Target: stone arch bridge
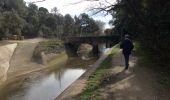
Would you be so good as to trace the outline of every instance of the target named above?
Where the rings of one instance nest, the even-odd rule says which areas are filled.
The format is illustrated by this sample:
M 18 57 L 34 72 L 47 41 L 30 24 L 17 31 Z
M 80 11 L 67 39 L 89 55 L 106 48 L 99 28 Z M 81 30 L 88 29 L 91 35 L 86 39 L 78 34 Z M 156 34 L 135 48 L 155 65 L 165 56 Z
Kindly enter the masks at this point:
M 78 36 L 74 37 L 68 37 L 64 39 L 65 43 L 64 43 L 66 50 L 66 51 L 69 56 L 77 56 L 77 51 L 80 45 L 85 43 L 89 44 L 93 46 L 92 54 L 96 56 L 97 54 L 98 56 L 100 52 L 104 45 L 106 49 L 107 48 L 108 48 L 113 46 L 119 42 L 120 40 L 120 36 L 116 35 L 111 35 L 113 36 L 90 36 L 76 37 Z

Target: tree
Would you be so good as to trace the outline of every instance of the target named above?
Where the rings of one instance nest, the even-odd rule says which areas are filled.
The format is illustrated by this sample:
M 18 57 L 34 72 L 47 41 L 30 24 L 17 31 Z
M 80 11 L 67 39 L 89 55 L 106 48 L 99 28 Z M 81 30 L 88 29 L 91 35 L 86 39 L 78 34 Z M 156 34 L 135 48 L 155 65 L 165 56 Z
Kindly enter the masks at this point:
M 47 9 L 43 7 L 40 7 L 39 9 L 39 13 L 43 14 L 44 15 L 48 14 L 49 13 Z
M 57 25 L 56 21 L 57 23 L 57 21 L 55 17 L 51 15 L 48 17 L 47 18 L 45 22 L 45 24 L 48 28 L 49 27 L 53 30 L 55 30 Z
M 85 35 L 90 34 L 98 30 L 99 30 L 99 28 L 94 19 L 90 18 L 88 14 L 84 13 L 82 13 L 82 15 L 81 13 L 79 17 L 80 23 L 81 32 L 83 32 L 83 34 L 87 34 Z
M 131 33 L 132 36 L 138 36 L 138 38 L 141 43 L 145 49 L 146 50 L 151 53 L 155 55 L 154 59 L 157 60 L 154 62 L 159 62 L 159 64 L 168 64 L 168 59 L 170 59 L 170 52 L 169 54 L 170 48 L 169 44 L 170 42 L 170 37 L 169 33 L 170 31 L 168 27 L 170 22 L 168 18 L 170 13 L 170 1 L 166 0 L 117 0 L 116 4 L 110 3 L 108 4 L 110 5 L 102 6 L 100 2 L 103 2 L 99 0 L 99 5 L 97 8 L 93 7 L 92 9 L 95 10 L 97 9 L 97 13 L 103 11 L 105 11 L 112 14 L 114 19 L 113 18 L 114 22 L 113 23 L 115 27 L 115 30 L 119 33 Z M 84 0 L 87 1 L 96 1 L 94 0 Z M 135 34 L 138 33 L 140 34 Z
M 4 10 L 8 10 L 9 11 L 13 9 L 18 12 L 19 15 L 24 16 L 25 14 L 26 8 L 25 4 L 23 0 L 1 0 L 1 5 L 2 5 Z
M 38 11 L 38 7 L 34 4 L 29 4 L 27 10 L 28 8 L 28 13 L 26 19 L 27 23 L 30 23 L 26 25 L 32 25 L 30 26 L 26 26 L 29 27 L 30 32 L 33 32 L 31 34 L 33 35 L 30 37 L 34 36 L 38 36 L 39 26 L 39 20 Z M 23 34 L 28 34 L 28 35 L 31 33 L 25 33 Z M 32 26 L 32 30 L 31 28 Z
M 64 31 L 63 29 L 64 27 L 64 16 L 60 14 L 56 15 L 53 16 L 56 18 L 57 27 L 56 25 L 56 35 L 58 38 L 62 38 L 61 37 Z
M 24 26 L 24 19 L 21 18 L 17 13 L 18 12 L 12 11 L 7 11 L 3 13 L 3 17 L 2 28 L 2 32 L 6 34 L 4 34 L 5 36 L 12 35 L 21 35 L 22 33 L 21 32 Z
M 28 6 L 28 15 L 31 16 L 37 16 L 38 12 L 38 6 L 34 4 L 30 3 Z
M 74 33 L 73 27 L 74 29 L 74 19 L 70 16 L 72 15 L 66 14 L 64 17 L 64 29 L 63 27 L 64 31 L 64 35 L 70 36 L 74 34 L 73 31 Z
M 78 35 L 81 33 L 81 29 L 80 20 L 77 16 L 74 16 L 74 22 L 75 20 L 74 27 L 74 32 L 77 36 Z
M 98 26 L 100 30 L 103 30 L 104 28 L 105 23 L 100 20 L 96 20 L 95 22 L 97 26 Z
M 46 8 L 42 7 L 38 8 L 38 6 L 32 3 L 31 3 L 27 6 L 26 6 L 24 1 L 22 0 L 0 0 L 0 39 L 7 36 L 15 34 L 18 35 L 23 35 L 26 37 L 47 36 L 46 37 L 54 36 L 57 37 L 60 35 L 61 36 L 63 32 L 64 20 L 64 19 L 63 15 L 59 14 L 57 9 L 55 6 L 53 10 L 55 14 L 50 14 Z
M 51 9 L 51 13 L 55 14 L 55 15 L 59 14 L 59 11 L 57 7 L 55 7 Z

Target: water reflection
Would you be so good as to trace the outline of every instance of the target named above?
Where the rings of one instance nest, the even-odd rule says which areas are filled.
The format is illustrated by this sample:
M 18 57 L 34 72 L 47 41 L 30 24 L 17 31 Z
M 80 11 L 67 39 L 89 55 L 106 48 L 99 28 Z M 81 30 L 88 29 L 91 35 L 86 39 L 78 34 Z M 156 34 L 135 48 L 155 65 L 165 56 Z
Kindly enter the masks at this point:
M 82 69 L 66 69 L 62 75 L 53 73 L 47 77 L 43 78 L 37 82 L 33 83 L 28 85 L 24 92 L 25 92 L 24 94 L 19 92 L 20 93 L 13 95 L 15 96 L 10 97 L 9 100 L 20 100 L 18 99 L 23 100 L 55 100 L 53 99 L 57 96 L 63 91 L 73 82 L 82 74 L 86 71 Z
M 88 65 L 92 63 L 92 61 L 82 61 L 79 59 L 70 59 L 65 65 L 58 67 L 55 69 L 42 72 L 36 72 L 31 74 L 31 75 L 23 77 L 20 78 L 22 79 L 18 79 L 19 81 L 20 82 L 16 81 L 15 83 L 9 84 L 6 86 L 4 88 L 1 92 L 0 95 L 0 100 L 53 100 L 63 91 L 78 78 L 83 74 L 88 66 Z M 19 85 L 17 84 L 20 83 Z

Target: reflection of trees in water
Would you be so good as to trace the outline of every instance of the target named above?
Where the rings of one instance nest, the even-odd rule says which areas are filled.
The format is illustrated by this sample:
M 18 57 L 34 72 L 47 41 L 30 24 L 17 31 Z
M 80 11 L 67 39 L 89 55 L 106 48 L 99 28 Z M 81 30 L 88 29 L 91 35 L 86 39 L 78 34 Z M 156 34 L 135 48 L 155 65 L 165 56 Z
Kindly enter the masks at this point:
M 87 67 L 96 61 L 96 59 L 95 58 L 88 61 L 85 61 L 79 58 L 72 58 L 68 59 L 65 65 L 57 68 L 55 71 L 55 75 L 56 81 L 57 79 L 60 83 L 60 88 L 61 86 L 62 78 L 64 74 L 67 70 L 68 69 L 84 69 L 89 68 Z
M 27 93 L 31 87 L 38 83 L 38 84 L 43 82 L 42 81 L 45 79 L 47 79 L 53 75 L 55 76 L 53 77 L 57 80 L 58 80 L 60 87 L 61 89 L 62 82 L 61 84 L 62 77 L 66 68 L 62 66 L 63 67 L 60 67 L 54 71 L 55 70 L 48 72 L 48 71 L 46 72 L 45 70 L 41 72 L 37 72 L 33 73 L 28 76 L 23 77 L 19 77 L 16 81 L 15 79 L 14 81 L 10 83 L 5 85 L 1 90 L 0 88 L 0 100 L 2 99 L 3 100 L 18 100 L 18 98 L 24 98 L 26 92 Z
M 45 70 L 38 72 L 34 72 L 28 75 L 24 76 L 23 76 L 12 82 L 3 87 L 4 88 L 0 90 L 0 97 L 2 100 L 6 100 L 11 98 L 11 94 L 12 96 L 12 100 L 14 100 L 19 96 L 21 96 L 21 99 L 24 95 L 24 93 L 26 93 L 30 88 L 32 86 L 37 83 L 40 83 L 45 80 L 51 77 L 58 81 L 59 83 L 60 89 L 62 86 L 63 78 L 66 71 L 68 71 L 70 69 L 86 69 L 90 64 L 95 63 L 93 62 L 97 59 L 93 59 L 88 61 L 81 60 L 80 58 L 69 58 L 66 63 L 63 63 L 63 64 L 59 66 L 59 65 L 53 68 L 46 70 Z
M 59 68 L 56 74 L 55 75 L 55 79 L 56 79 L 59 81 L 60 89 L 62 86 L 61 87 L 62 83 L 62 78 L 66 69 L 67 68 L 61 68 L 63 67 Z

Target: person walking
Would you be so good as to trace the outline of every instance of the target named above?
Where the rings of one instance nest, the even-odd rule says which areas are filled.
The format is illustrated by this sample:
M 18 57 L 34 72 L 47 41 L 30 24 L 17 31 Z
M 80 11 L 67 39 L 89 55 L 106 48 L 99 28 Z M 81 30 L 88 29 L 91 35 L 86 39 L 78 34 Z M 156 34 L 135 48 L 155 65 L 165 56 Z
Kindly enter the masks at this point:
M 131 53 L 132 49 L 133 51 L 134 46 L 132 42 L 129 37 L 129 35 L 125 35 L 125 39 L 121 42 L 120 47 L 122 50 L 123 48 L 122 52 L 124 56 L 125 62 L 125 69 L 126 71 L 129 67 L 129 57 Z

